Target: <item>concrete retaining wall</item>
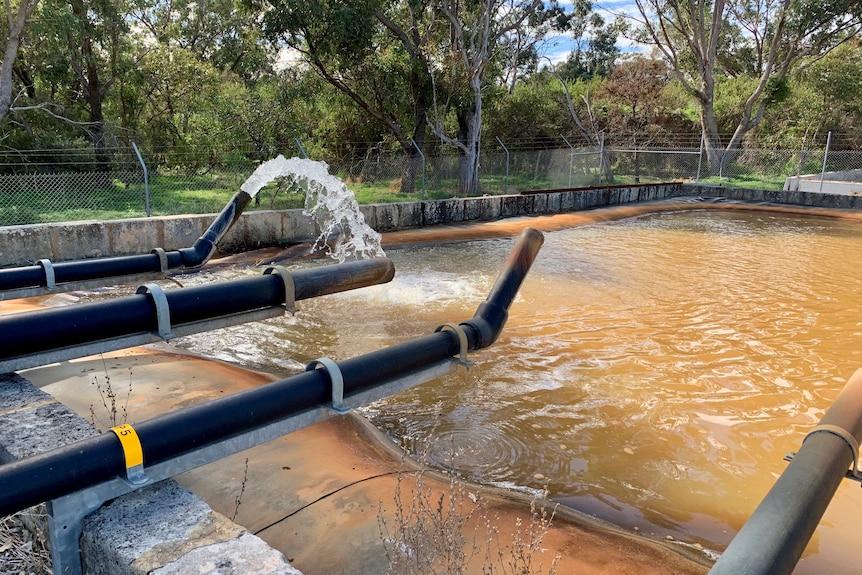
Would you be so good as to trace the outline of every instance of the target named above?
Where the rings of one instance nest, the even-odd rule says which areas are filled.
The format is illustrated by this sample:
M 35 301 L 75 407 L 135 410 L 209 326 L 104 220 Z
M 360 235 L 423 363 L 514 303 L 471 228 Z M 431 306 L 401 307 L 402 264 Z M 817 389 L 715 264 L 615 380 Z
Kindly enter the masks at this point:
M 493 196 L 385 204 L 363 205 L 361 209 L 368 224 L 380 233 L 425 226 L 499 220 L 508 217 L 549 214 L 685 196 L 721 197 L 743 201 L 862 210 L 862 195 L 833 194 L 804 191 L 769 191 L 690 184 L 672 184 L 606 188 L 522 195 Z M 200 237 L 214 219 L 213 215 L 158 217 L 108 221 L 93 221 L 0 227 L 0 267 L 31 264 L 44 257 L 55 262 L 95 257 L 131 255 L 145 253 L 157 246 L 169 251 L 190 246 Z M 253 211 L 244 213 L 222 241 L 219 247 L 227 252 L 306 241 L 316 237 L 319 231 L 314 221 L 299 210 Z
M 44 258 L 55 262 L 97 257 L 131 255 L 145 253 L 158 246 L 168 251 L 191 246 L 203 233 L 214 219 L 214 215 L 190 215 L 103 221 L 89 221 L 0 227 L 0 267 L 31 264 Z M 527 195 L 494 196 L 386 204 L 364 205 L 360 207 L 370 226 L 380 233 L 421 226 L 495 220 L 507 217 L 564 212 L 627 203 L 660 199 L 681 194 L 681 185 L 665 186 L 635 186 L 630 188 L 602 189 Z M 219 245 L 222 250 L 231 251 L 277 245 L 285 245 L 315 238 L 320 233 L 313 220 L 302 214 L 302 210 L 252 211 L 243 214 Z
M 230 575 L 302 575 L 299 571 L 290 566 L 282 554 L 271 548 L 260 539 L 213 510 L 198 497 L 171 480 L 166 480 L 116 499 L 86 518 L 81 543 L 84 574 L 139 575 L 209 574 Z M 7 463 L 98 435 L 98 431 L 88 422 L 19 375 L 0 373 L 0 463 Z M 45 505 L 30 509 L 28 523 L 45 534 Z
M 706 185 L 686 184 L 684 188 L 688 195 L 710 197 L 719 197 L 753 203 L 767 203 L 838 209 L 862 210 L 862 195 L 854 195 L 812 192 L 812 191 L 759 190 L 710 186 Z

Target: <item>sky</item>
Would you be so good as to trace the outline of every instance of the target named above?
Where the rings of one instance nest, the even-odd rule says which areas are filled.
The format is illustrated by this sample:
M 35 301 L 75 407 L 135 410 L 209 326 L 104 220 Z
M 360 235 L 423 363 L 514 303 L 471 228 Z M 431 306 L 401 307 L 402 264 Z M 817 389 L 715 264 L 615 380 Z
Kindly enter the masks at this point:
M 634 0 L 594 0 L 593 10 L 599 12 L 604 18 L 606 22 L 611 22 L 619 16 L 634 17 L 639 15 L 637 7 Z M 565 60 L 568 55 L 575 47 L 575 42 L 571 38 L 563 36 L 551 37 L 544 49 L 544 56 L 548 57 L 552 62 L 557 63 Z M 624 38 L 620 38 L 616 44 L 622 53 L 638 52 L 644 51 L 644 47 Z M 564 0 L 559 3 L 570 10 L 573 2 Z
M 606 22 L 611 22 L 621 15 L 629 17 L 639 16 L 634 0 L 593 0 L 593 9 L 602 14 Z M 575 42 L 571 37 L 563 36 L 554 36 L 548 38 L 544 46 L 540 48 L 540 54 L 546 57 L 555 64 L 566 60 L 567 56 L 575 48 Z M 292 50 L 285 49 L 280 52 L 278 70 L 300 60 L 299 54 Z M 616 44 L 622 53 L 642 52 L 646 47 L 639 45 L 626 38 L 620 38 Z M 560 4 L 570 11 L 572 7 L 572 0 L 560 0 Z

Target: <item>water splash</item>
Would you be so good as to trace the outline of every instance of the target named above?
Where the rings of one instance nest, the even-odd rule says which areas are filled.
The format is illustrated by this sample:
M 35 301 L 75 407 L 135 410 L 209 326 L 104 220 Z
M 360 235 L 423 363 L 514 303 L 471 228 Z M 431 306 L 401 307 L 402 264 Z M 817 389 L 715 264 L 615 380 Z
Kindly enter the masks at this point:
M 350 258 L 360 259 L 384 257 L 380 234 L 367 225 L 353 194 L 340 179 L 330 174 L 326 163 L 305 159 L 295 158 L 287 159 L 281 155 L 260 165 L 240 188 L 254 198 L 260 189 L 278 177 L 289 177 L 306 189 L 304 214 L 314 218 L 318 222 L 321 232 L 312 249 L 325 248 L 329 255 L 340 262 Z M 334 244 L 329 243 L 330 238 L 335 238 Z

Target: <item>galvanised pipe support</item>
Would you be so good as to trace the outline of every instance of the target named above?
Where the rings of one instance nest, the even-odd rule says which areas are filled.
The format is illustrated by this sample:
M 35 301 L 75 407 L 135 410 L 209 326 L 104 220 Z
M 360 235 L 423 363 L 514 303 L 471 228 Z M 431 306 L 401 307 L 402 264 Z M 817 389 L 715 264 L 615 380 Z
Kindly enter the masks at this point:
M 62 288 L 65 283 L 78 282 L 102 278 L 164 272 L 161 258 L 157 253 L 138 255 L 88 259 L 53 263 L 52 266 L 56 287 Z M 206 263 L 214 253 L 219 242 L 236 221 L 251 200 L 251 196 L 244 191 L 238 191 L 201 237 L 191 247 L 165 253 L 167 269 L 196 268 Z M 2 299 L 2 292 L 27 288 L 49 287 L 46 275 L 46 271 L 42 265 L 0 269 L 0 299 Z
M 710 575 L 774 575 L 791 574 L 840 483 L 847 476 L 850 465 L 856 470 L 857 447 L 862 438 L 862 368 L 855 372 L 821 420 L 819 425 L 806 437 L 801 447 L 774 485 L 710 571 Z
M 164 462 L 205 446 L 217 443 L 327 403 L 332 399 L 332 386 L 328 373 L 322 369 L 314 369 L 298 375 L 182 410 L 162 415 L 133 425 L 143 450 L 144 467 Z M 48 500 L 60 497 L 124 474 L 124 454 L 115 433 L 106 433 L 52 451 L 0 466 L 0 517 Z M 337 363 L 343 379 L 345 399 L 360 392 L 458 355 L 460 351 L 459 337 L 452 330 L 435 332 L 420 338 Z M 461 324 L 470 342 L 494 341 L 499 334 L 485 330 L 490 326 L 502 327 L 508 306 L 531 264 L 543 239 L 539 232 L 526 229 L 515 248 L 520 254 L 513 254 L 486 302 L 491 318 L 479 317 Z
M 138 333 L 155 332 L 159 328 L 157 308 L 149 295 L 143 293 L 109 300 L 0 316 L 0 361 Z M 278 274 L 265 275 L 165 291 L 171 325 L 179 325 L 285 304 L 285 284 Z M 394 275 L 394 266 L 390 259 L 378 258 L 292 271 L 291 275 L 295 287 L 294 299 L 300 300 L 390 281 Z

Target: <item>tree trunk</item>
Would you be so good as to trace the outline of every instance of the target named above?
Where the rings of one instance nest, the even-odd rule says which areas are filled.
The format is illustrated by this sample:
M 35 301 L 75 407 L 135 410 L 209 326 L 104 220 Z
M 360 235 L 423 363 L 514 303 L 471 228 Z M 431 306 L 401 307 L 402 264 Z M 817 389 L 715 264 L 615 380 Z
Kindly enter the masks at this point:
M 74 14 L 79 18 L 82 24 L 81 28 L 80 51 L 85 63 L 84 67 L 78 70 L 81 86 L 89 111 L 89 131 L 96 158 L 97 170 L 105 172 L 109 169 L 109 155 L 106 149 L 104 131 L 103 98 L 110 83 L 105 83 L 100 80 L 97 58 L 93 45 L 93 32 L 83 0 L 70 0 L 70 5 Z M 74 46 L 74 38 L 69 37 L 70 46 Z
M 408 157 L 406 165 L 401 178 L 401 182 L 400 193 L 407 194 L 414 192 L 416 187 L 416 182 L 422 161 L 421 156 L 415 148 L 414 148 L 408 152 Z
M 465 197 L 476 195 L 480 192 L 478 162 L 479 164 L 479 134 L 481 118 L 481 112 L 477 115 L 476 111 L 461 107 L 457 112 L 458 128 L 458 140 L 462 145 L 461 155 L 459 163 L 460 180 L 459 185 L 459 192 Z
M 4 118 L 9 112 L 12 101 L 12 79 L 14 66 L 27 16 L 37 4 L 39 0 L 34 0 L 31 6 L 30 0 L 21 0 L 14 22 L 11 19 L 11 14 L 7 14 L 10 20 L 11 28 L 8 34 L 2 61 L 0 65 L 0 119 Z
M 416 75 L 411 74 L 411 84 L 413 84 L 414 102 L 414 127 L 412 143 L 405 151 L 408 157 L 407 165 L 402 175 L 400 193 L 414 193 L 416 185 L 417 175 L 422 166 L 422 154 L 424 153 L 425 135 L 427 124 L 427 113 L 429 106 L 424 100 L 421 83 L 421 79 Z
M 713 99 L 713 87 L 711 82 L 703 84 L 702 91 L 702 96 L 699 100 L 702 131 L 707 158 L 708 172 L 710 176 L 717 176 L 721 175 L 721 163 L 724 157 L 724 151 L 718 131 L 717 123 L 715 119 Z

